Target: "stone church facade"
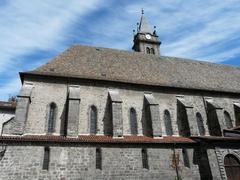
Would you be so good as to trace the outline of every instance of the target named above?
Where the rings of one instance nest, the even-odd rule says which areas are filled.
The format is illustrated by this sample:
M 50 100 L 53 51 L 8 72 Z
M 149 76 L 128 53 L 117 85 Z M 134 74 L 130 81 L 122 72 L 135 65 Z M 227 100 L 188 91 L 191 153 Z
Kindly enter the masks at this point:
M 22 87 L 18 96 L 15 117 L 1 123 L 2 129 L 0 140 L 0 179 L 66 179 L 98 180 L 103 179 L 127 179 L 131 180 L 140 179 L 200 179 L 204 180 L 219 179 L 239 179 L 240 161 L 239 139 L 240 129 L 240 68 L 159 55 L 161 43 L 155 31 L 150 28 L 143 13 L 134 39 L 133 52 L 103 48 L 78 45 L 73 46 L 46 64 L 32 71 L 20 73 Z

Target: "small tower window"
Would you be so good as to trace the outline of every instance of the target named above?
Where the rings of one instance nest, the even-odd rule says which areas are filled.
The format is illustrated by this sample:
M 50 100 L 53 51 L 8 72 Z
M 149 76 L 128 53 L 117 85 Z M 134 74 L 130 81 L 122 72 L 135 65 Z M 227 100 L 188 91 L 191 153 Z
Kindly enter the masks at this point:
M 97 132 L 97 109 L 94 105 L 90 107 L 90 134 L 96 134 Z
M 50 151 L 49 147 L 45 147 L 44 150 L 43 166 L 42 169 L 44 170 L 48 170 L 49 168 L 50 155 Z
M 57 107 L 55 103 L 51 103 L 49 109 L 48 124 L 48 133 L 53 133 L 55 128 L 56 111 Z
M 102 156 L 101 149 L 100 148 L 96 148 L 96 169 L 100 169 L 101 171 L 102 167 Z
M 133 135 L 137 135 L 138 133 L 138 131 L 137 126 L 138 128 L 137 123 L 137 119 L 136 110 L 133 108 L 131 108 L 130 111 L 130 126 L 131 134 Z
M 151 48 L 150 50 L 150 54 L 155 54 L 154 48 Z
M 147 54 L 150 54 L 151 52 L 149 47 L 147 47 L 146 50 Z
M 144 147 L 144 149 L 142 149 L 142 165 L 144 169 L 149 169 L 148 158 L 147 151 Z

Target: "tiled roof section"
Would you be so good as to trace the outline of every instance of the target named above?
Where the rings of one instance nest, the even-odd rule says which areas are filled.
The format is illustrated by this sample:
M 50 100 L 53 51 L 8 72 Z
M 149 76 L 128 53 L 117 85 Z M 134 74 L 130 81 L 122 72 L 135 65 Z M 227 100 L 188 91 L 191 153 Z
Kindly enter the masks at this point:
M 15 110 L 16 106 L 16 102 L 10 102 L 0 101 L 0 109 L 6 109 L 11 110 Z
M 224 136 L 229 137 L 240 137 L 240 126 L 238 126 L 228 129 L 223 129 L 223 132 Z
M 62 142 L 83 143 L 137 143 L 135 144 L 142 143 L 194 143 L 194 141 L 189 138 L 181 137 L 170 137 L 157 138 L 157 139 L 144 136 L 125 136 L 121 138 L 115 138 L 108 136 L 96 136 L 92 135 L 88 136 L 87 135 L 81 136 L 74 138 L 58 136 L 46 136 L 29 135 L 25 136 L 1 136 L 0 139 L 2 141 L 24 142 Z
M 235 126 L 237 127 L 234 127 L 228 130 L 233 130 L 240 131 L 240 126 Z
M 240 137 L 240 131 L 238 130 L 232 130 L 224 129 L 223 132 L 224 136 L 227 137 Z
M 208 90 L 239 93 L 240 91 L 240 68 L 236 67 L 199 61 L 195 61 L 172 57 L 150 55 L 137 52 L 130 52 L 126 51 L 103 48 L 75 45 L 70 48 L 46 64 L 32 71 L 24 73 L 34 74 L 58 76 L 89 79 L 114 81 L 148 85 L 171 87 L 204 90 Z
M 194 137 L 191 137 L 192 140 L 197 141 L 213 142 L 223 142 L 221 143 L 231 142 L 238 143 L 238 145 L 240 141 L 240 137 L 226 137 L 210 136 L 198 136 Z

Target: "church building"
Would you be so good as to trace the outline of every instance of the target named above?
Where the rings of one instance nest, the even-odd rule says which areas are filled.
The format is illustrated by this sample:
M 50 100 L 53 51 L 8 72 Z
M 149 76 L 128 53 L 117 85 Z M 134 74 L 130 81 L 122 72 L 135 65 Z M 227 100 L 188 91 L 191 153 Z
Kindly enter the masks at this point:
M 2 111 L 2 105 L 0 109 L 8 119 L 0 120 L 1 133 L 0 140 L 0 179 L 7 180 L 31 180 L 35 179 L 68 180 L 196 180 L 240 180 L 240 68 L 236 67 L 161 55 L 161 42 L 155 29 L 150 26 L 143 12 L 137 30 L 134 34 L 132 52 L 128 51 L 79 45 L 74 45 L 47 63 L 31 71 L 20 72 L 22 87 L 17 98 L 15 114 L 11 111 Z

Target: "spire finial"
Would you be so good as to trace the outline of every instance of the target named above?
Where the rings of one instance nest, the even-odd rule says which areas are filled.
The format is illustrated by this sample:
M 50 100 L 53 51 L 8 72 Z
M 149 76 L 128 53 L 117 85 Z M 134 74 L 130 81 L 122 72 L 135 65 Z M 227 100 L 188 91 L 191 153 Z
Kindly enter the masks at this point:
M 144 10 L 143 7 L 141 11 L 142 15 L 144 14 Z

